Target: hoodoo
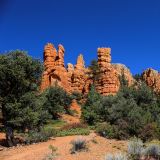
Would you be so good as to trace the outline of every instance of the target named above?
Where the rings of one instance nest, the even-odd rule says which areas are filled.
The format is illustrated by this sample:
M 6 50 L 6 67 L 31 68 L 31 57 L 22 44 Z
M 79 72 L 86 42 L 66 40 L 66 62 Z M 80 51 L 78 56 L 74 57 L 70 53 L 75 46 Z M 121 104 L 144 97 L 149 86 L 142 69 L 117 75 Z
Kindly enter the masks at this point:
M 58 52 L 56 49 L 53 44 L 49 43 L 44 47 L 44 65 L 45 69 L 42 76 L 41 91 L 42 91 L 49 87 L 50 86 L 58 85 L 65 89 L 66 91 L 70 93 L 74 91 L 79 92 L 85 94 L 89 92 L 90 87 L 93 82 L 93 79 L 89 76 L 91 71 L 90 70 L 90 69 L 85 67 L 85 64 L 82 53 L 78 56 L 76 65 L 74 65 L 70 63 L 69 62 L 66 69 L 65 67 L 64 60 L 65 50 L 63 46 L 61 45 L 58 46 Z M 112 64 L 111 61 L 111 49 L 109 48 L 99 48 L 97 49 L 98 59 L 98 63 L 100 75 L 95 84 L 94 84 L 97 91 L 98 92 L 103 95 L 107 95 L 111 94 L 113 95 L 117 93 L 120 87 L 120 85 L 119 76 L 123 74 L 124 72 L 124 75 L 129 82 L 129 84 L 133 84 L 133 78 L 128 68 L 127 68 L 123 65 Z

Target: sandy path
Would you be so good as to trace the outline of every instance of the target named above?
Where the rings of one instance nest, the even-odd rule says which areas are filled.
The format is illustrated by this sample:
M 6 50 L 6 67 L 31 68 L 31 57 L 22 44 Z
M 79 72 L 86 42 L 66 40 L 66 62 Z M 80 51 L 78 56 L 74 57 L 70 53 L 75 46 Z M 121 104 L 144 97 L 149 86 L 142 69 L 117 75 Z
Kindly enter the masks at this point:
M 122 141 L 110 140 L 97 136 L 93 133 L 92 133 L 88 136 L 82 136 L 88 141 L 88 145 L 89 151 L 80 152 L 75 154 L 70 154 L 70 150 L 71 146 L 70 141 L 80 136 L 77 136 L 58 137 L 53 140 L 49 140 L 49 141 L 37 144 L 33 144 L 33 145 L 19 147 L 7 149 L 2 151 L 0 151 L 0 160 L 42 160 L 47 153 L 50 153 L 50 150 L 48 148 L 49 145 L 52 145 L 58 148 L 57 152 L 59 155 L 58 154 L 57 160 L 103 160 L 104 155 L 107 153 L 113 153 L 123 151 L 127 150 L 126 149 L 127 143 L 126 141 Z M 92 140 L 93 138 L 98 143 L 94 143 Z

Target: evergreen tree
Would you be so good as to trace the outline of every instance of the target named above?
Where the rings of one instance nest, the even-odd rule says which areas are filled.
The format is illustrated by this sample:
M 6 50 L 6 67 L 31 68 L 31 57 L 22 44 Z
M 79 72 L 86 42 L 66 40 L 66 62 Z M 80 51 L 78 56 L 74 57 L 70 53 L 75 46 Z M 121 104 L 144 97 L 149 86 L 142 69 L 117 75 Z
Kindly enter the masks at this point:
M 94 87 L 92 84 L 90 91 L 87 96 L 87 100 L 86 101 L 82 108 L 82 117 L 84 120 L 86 122 L 91 125 L 96 123 L 96 122 L 98 119 L 98 108 L 100 105 L 100 101 L 101 97 L 99 93 L 96 92 Z
M 40 84 L 40 79 L 42 72 L 43 67 L 40 61 L 36 59 L 34 59 L 29 56 L 28 56 L 26 52 L 17 50 L 18 51 L 13 51 L 6 54 L 4 54 L 0 55 L 0 105 L 2 109 L 3 121 L 4 126 L 6 130 L 11 132 L 12 130 L 16 128 L 18 130 L 32 129 L 36 127 L 40 127 L 44 122 L 45 124 L 45 119 L 49 116 L 44 116 L 49 114 L 44 110 L 43 106 L 43 102 L 40 99 L 40 94 L 38 97 L 38 87 Z M 11 142 L 9 144 L 13 145 Z

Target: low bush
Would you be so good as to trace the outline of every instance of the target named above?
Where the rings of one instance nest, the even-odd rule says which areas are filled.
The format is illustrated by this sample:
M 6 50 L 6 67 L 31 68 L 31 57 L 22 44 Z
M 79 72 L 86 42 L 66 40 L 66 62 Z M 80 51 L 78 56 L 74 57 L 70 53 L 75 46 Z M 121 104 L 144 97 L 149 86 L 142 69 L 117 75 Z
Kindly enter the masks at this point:
M 143 143 L 142 140 L 135 137 L 131 139 L 128 143 L 128 152 L 126 154 L 118 153 L 120 154 L 111 155 L 113 154 L 108 154 L 106 155 L 104 160 L 159 160 L 160 158 L 160 141 L 156 140 L 152 141 L 148 143 Z
M 141 129 L 139 137 L 144 141 L 149 141 L 155 139 L 159 139 L 160 137 L 160 130 L 157 125 L 156 123 L 150 123 L 146 125 Z
M 139 159 L 141 157 L 143 149 L 143 145 L 144 145 L 141 139 L 139 139 L 135 137 L 131 139 L 128 143 L 128 152 L 130 159 L 135 160 Z
M 97 124 L 96 128 L 96 132 L 101 136 L 109 138 L 114 138 L 114 128 L 108 123 L 100 123 L 102 124 Z
M 160 145 L 159 144 L 149 143 L 151 144 L 147 144 L 149 145 L 144 149 L 143 154 L 145 157 L 151 158 L 160 159 Z
M 85 139 L 81 138 L 78 138 L 72 141 L 71 142 L 72 146 L 71 151 L 72 154 L 78 152 L 79 152 L 83 150 L 87 150 L 87 143 Z
M 43 158 L 43 160 L 55 160 L 58 154 L 56 153 L 57 149 L 57 148 L 51 145 L 50 144 L 49 148 L 51 151 L 51 153 L 50 153 Z
M 47 141 L 50 137 L 55 136 L 56 136 L 56 130 L 49 128 L 45 129 L 41 129 L 40 131 L 30 131 L 26 137 L 26 143 L 28 144 L 42 142 Z
M 128 160 L 127 156 L 125 155 L 127 154 L 119 153 L 114 155 L 110 154 L 106 155 L 104 160 Z

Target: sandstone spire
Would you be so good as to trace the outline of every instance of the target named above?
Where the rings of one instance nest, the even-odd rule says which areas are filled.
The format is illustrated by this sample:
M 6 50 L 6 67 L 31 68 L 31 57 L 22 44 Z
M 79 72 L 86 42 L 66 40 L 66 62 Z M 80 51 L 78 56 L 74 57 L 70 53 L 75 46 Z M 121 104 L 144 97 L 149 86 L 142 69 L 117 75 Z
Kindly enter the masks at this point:
M 119 79 L 118 75 L 115 69 L 112 67 L 111 62 L 111 49 L 109 48 L 98 48 L 97 53 L 98 51 L 98 64 L 100 68 L 100 76 L 98 80 L 97 79 L 96 90 L 101 94 L 106 95 L 113 94 L 113 95 L 117 93 L 119 89 L 120 86 Z
M 64 54 L 65 50 L 63 46 L 61 45 L 58 46 L 58 52 L 57 52 L 54 46 L 50 43 L 45 46 L 44 53 L 44 62 L 45 70 L 42 76 L 41 90 L 43 90 L 50 86 L 54 85 L 56 83 L 55 82 L 60 86 L 64 88 L 67 92 L 71 92 L 76 91 L 84 94 L 88 93 L 90 87 L 93 82 L 93 79 L 89 76 L 90 72 L 89 68 L 85 68 L 85 64 L 82 53 L 79 55 L 75 67 L 71 64 L 68 64 L 67 70 L 65 67 L 64 62 Z M 100 69 L 100 75 L 96 82 L 95 87 L 97 91 L 98 92 L 103 95 L 116 94 L 118 91 L 120 86 L 119 77 L 119 76 L 123 70 L 125 74 L 124 75 L 129 76 L 129 80 L 132 81 L 132 77 L 128 70 L 121 65 L 112 65 L 111 62 L 111 49 L 109 48 L 99 48 L 97 49 L 98 59 L 98 64 Z
M 83 70 L 85 67 L 84 58 L 83 60 L 83 56 L 84 55 L 80 54 L 77 59 L 77 62 L 75 66 L 75 69 L 79 70 Z
M 51 68 L 49 67 L 54 67 L 55 63 L 55 59 L 57 55 L 57 52 L 53 44 L 49 43 L 46 45 L 45 44 L 44 51 L 44 65 L 46 69 Z
M 64 54 L 65 50 L 63 46 L 60 44 L 58 46 L 58 55 L 57 66 L 61 66 L 64 67 Z
M 98 55 L 98 64 L 101 69 L 105 68 L 111 65 L 111 49 L 109 48 L 99 48 L 97 49 Z

